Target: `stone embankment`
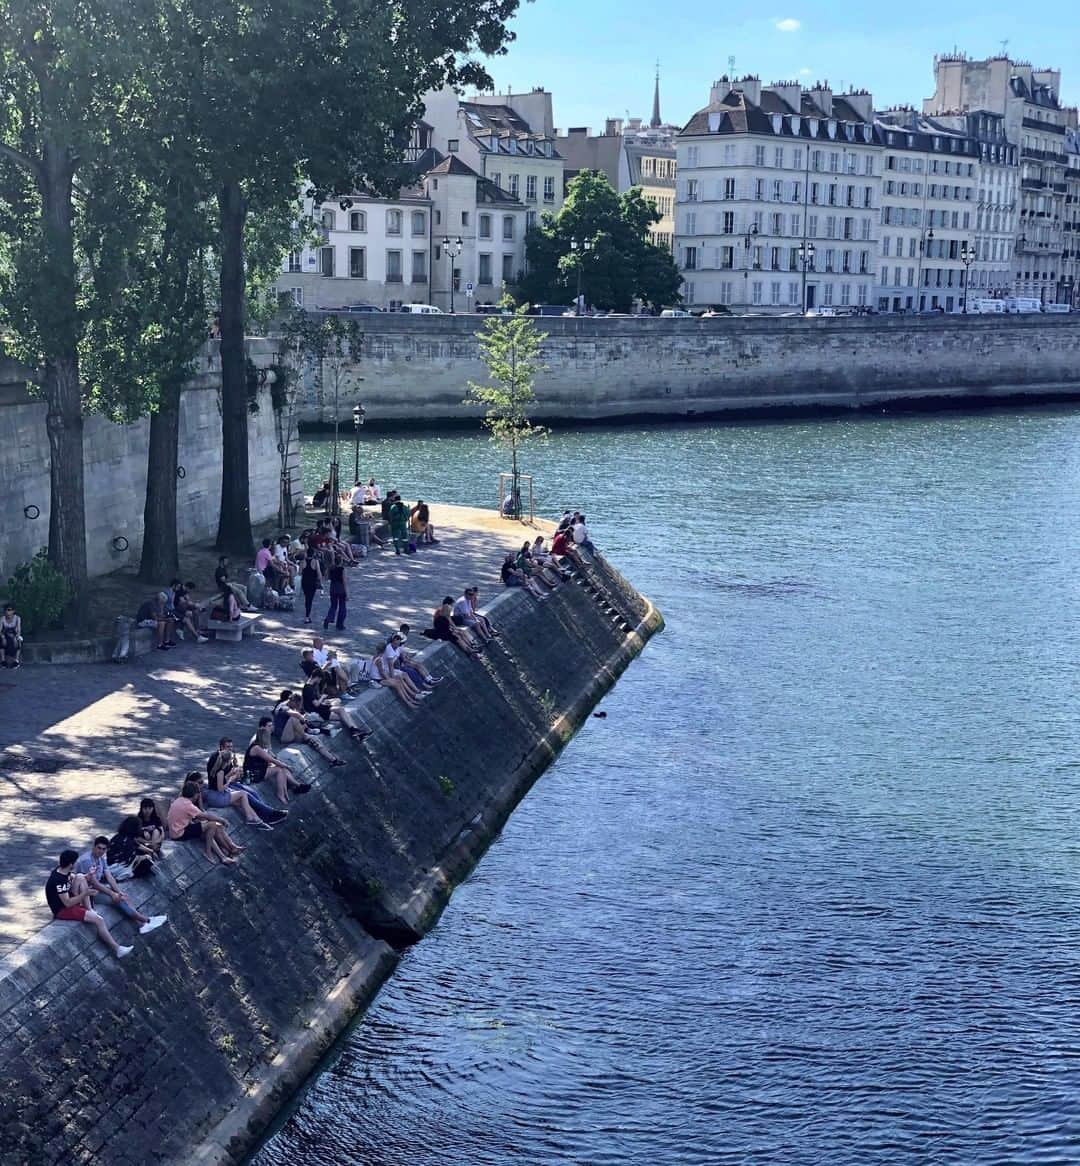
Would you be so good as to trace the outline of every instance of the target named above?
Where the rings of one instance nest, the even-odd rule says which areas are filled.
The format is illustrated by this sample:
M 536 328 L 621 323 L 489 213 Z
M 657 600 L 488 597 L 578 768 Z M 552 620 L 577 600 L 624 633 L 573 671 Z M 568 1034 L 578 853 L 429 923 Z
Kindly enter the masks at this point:
M 166 881 L 136 890 L 169 913 L 169 923 L 124 961 L 114 961 L 77 925 L 51 924 L 12 951 L 0 966 L 0 1162 L 5 1166 L 74 1166 L 97 1161 L 123 1166 L 163 1163 L 238 1164 L 344 1027 L 394 969 L 402 946 L 422 936 L 526 791 L 662 622 L 659 613 L 601 558 L 589 570 L 589 586 L 565 582 L 542 605 L 519 591 L 500 594 L 489 609 L 504 638 L 476 662 L 439 643 L 426 651 L 431 668 L 446 677 L 418 714 L 409 713 L 388 691 L 368 691 L 358 705 L 376 731 L 363 747 L 338 736 L 333 744 L 348 764 L 332 771 L 316 758 L 305 763 L 316 787 L 294 803 L 287 825 L 252 838 L 236 868 L 208 867 L 192 847 L 173 847 Z M 153 731 L 169 735 L 168 715 Z
M 1080 399 L 1080 319 L 1074 316 L 982 316 L 822 318 L 606 319 L 542 318 L 536 322 L 549 336 L 542 355 L 547 368 L 537 381 L 536 417 L 567 424 L 642 418 L 668 419 L 1033 401 Z M 466 381 L 486 379 L 474 336 L 484 317 L 375 314 L 357 318 L 364 332 L 363 393 L 368 425 L 425 426 L 468 422 L 474 415 L 462 403 Z M 301 401 L 300 418 L 309 424 L 333 423 L 333 398 L 309 386 Z

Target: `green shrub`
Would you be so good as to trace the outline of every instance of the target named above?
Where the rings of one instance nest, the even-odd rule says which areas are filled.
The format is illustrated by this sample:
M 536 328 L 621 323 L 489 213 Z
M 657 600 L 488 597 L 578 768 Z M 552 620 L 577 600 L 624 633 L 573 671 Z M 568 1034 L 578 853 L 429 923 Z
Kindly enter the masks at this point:
M 41 549 L 30 561 L 19 566 L 9 580 L 7 590 L 7 601 L 14 605 L 16 612 L 22 617 L 24 635 L 56 625 L 71 597 L 71 591 L 66 580 L 48 559 L 46 549 Z

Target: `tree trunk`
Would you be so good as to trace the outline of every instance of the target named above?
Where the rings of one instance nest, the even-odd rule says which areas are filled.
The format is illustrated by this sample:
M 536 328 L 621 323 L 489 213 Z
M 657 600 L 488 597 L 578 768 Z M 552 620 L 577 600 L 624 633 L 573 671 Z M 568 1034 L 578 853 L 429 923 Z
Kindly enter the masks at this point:
M 245 215 L 245 202 L 239 182 L 230 181 L 224 185 L 218 195 L 220 230 L 220 351 L 222 370 L 222 486 L 217 548 L 240 559 L 251 558 L 254 550 L 251 529 L 249 487 L 248 425 L 248 402 L 245 360 L 244 314 L 245 296 L 243 234 Z
M 72 589 L 68 620 L 78 628 L 85 627 L 88 616 L 83 423 L 78 353 L 78 324 L 72 212 L 73 167 L 66 145 L 49 140 L 44 148 L 39 180 L 42 202 L 42 223 L 44 239 L 44 262 L 52 287 L 52 323 L 44 366 L 43 389 L 47 405 L 46 423 L 50 449 L 50 498 L 49 557 Z
M 139 573 L 140 580 L 161 585 L 177 576 L 179 569 L 177 519 L 177 466 L 181 386 L 178 380 L 172 379 L 162 389 L 157 411 L 151 414 L 150 420 L 146 491 L 144 510 L 144 531 Z

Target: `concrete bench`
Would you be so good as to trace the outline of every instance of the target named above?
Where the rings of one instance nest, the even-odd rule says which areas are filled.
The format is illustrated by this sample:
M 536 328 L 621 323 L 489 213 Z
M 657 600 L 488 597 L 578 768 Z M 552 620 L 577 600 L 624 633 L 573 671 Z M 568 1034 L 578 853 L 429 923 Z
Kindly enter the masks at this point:
M 206 631 L 213 634 L 216 639 L 234 642 L 240 642 L 243 636 L 250 633 L 252 627 L 261 616 L 257 614 L 243 613 L 237 621 L 220 621 L 209 619 L 206 623 Z

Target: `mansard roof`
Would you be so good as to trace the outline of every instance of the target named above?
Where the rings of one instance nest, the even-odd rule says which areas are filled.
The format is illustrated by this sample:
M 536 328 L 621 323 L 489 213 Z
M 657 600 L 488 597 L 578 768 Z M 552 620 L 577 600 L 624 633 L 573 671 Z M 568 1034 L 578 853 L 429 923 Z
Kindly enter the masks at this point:
M 742 90 L 734 88 L 722 99 L 695 113 L 681 130 L 679 136 L 757 134 L 841 142 L 847 140 L 862 144 L 874 144 L 873 128 L 843 96 L 833 98 L 833 112 L 829 116 L 804 91 L 798 112 L 774 90 L 767 88 L 762 91 L 760 104 L 752 103 Z M 837 130 L 836 138 L 830 138 L 827 129 L 821 128 L 835 122 Z M 848 127 L 859 127 L 856 137 L 848 138 Z M 818 133 L 812 134 L 810 128 L 810 121 L 818 122 Z

